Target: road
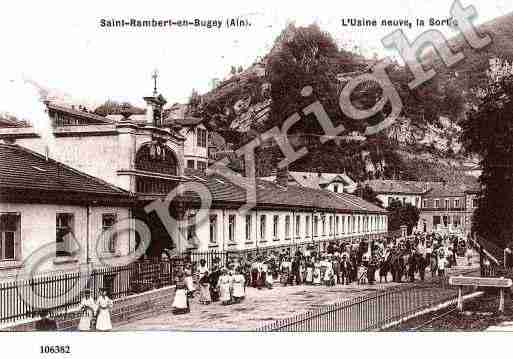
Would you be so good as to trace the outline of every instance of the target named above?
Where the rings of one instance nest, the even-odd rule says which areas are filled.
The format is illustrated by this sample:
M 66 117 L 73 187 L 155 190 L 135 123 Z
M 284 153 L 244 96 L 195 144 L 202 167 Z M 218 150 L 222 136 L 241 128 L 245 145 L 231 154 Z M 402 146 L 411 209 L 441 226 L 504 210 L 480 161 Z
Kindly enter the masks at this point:
M 236 331 L 252 330 L 277 320 L 288 318 L 299 313 L 303 313 L 322 306 L 342 302 L 371 293 L 377 290 L 399 285 L 404 286 L 411 285 L 407 283 L 395 283 L 368 285 L 351 284 L 347 285 L 337 285 L 333 287 L 315 286 L 304 285 L 283 287 L 279 282 L 273 289 L 265 289 L 259 290 L 249 287 L 246 292 L 246 298 L 242 303 L 226 306 L 216 303 L 205 305 L 198 304 L 198 297 L 191 300 L 191 312 L 183 315 L 174 315 L 170 313 L 164 313 L 157 316 L 123 324 L 113 329 L 118 331 L 137 330 L 166 330 L 189 331 L 193 330 L 200 331 Z M 463 264 L 463 258 L 458 258 L 459 265 L 448 270 L 450 275 L 468 271 L 469 267 Z M 477 268 L 474 264 L 471 268 Z

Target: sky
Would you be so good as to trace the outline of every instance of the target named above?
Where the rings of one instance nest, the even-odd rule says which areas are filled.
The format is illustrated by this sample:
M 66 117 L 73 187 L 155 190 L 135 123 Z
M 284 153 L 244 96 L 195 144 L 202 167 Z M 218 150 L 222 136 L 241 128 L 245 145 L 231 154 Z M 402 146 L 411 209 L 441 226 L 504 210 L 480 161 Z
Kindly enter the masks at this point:
M 305 25 L 315 22 L 324 30 L 329 31 L 339 44 L 351 47 L 358 44 L 364 54 L 370 56 L 375 52 L 381 55 L 397 55 L 383 49 L 380 39 L 398 27 L 351 28 L 340 25 L 343 18 L 409 19 L 434 17 L 442 19 L 448 17 L 452 1 L 436 0 L 432 1 L 400 0 L 317 1 L 312 2 L 264 0 L 252 1 L 159 1 L 68 1 L 58 2 L 17 0 L 3 4 L 0 19 L 2 54 L 0 58 L 0 92 L 9 92 L 13 80 L 28 78 L 48 88 L 60 96 L 68 95 L 73 99 L 93 107 L 109 99 L 143 105 L 142 97 L 151 94 L 153 87 L 152 72 L 156 67 L 159 72 L 158 87 L 169 103 L 186 102 L 193 88 L 203 93 L 209 90 L 212 78 L 226 78 L 232 65 L 247 67 L 269 51 L 275 39 L 287 23 L 293 21 L 297 25 Z M 167 28 L 140 29 L 100 28 L 100 19 L 138 18 L 177 19 L 187 18 L 224 19 L 237 16 L 248 19 L 252 24 L 250 28 L 228 29 Z M 513 11 L 513 0 L 462 0 L 463 6 L 474 5 L 478 13 L 477 24 Z M 11 100 L 2 95 L 0 99 L 0 111 L 9 110 Z M 402 29 L 411 38 L 430 28 Z M 457 34 L 447 27 L 438 27 L 442 32 L 450 36 Z

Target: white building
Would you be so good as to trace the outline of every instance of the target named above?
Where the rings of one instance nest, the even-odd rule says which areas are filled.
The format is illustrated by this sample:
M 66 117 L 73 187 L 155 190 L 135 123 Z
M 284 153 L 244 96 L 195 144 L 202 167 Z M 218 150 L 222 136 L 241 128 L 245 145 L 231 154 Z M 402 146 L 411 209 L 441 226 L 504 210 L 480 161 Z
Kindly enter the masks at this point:
M 266 181 L 256 180 L 256 205 L 243 216 L 238 209 L 246 203 L 246 190 L 238 184 L 219 174 L 207 174 L 198 163 L 207 159 L 208 133 L 203 134 L 204 126 L 199 122 L 186 124 L 181 121 L 162 120 L 166 99 L 155 93 L 145 98 L 149 108 L 142 120 L 126 112 L 117 120 L 50 104 L 48 110 L 54 129 L 54 139 L 49 145 L 28 125 L 0 125 L 0 139 L 6 152 L 15 148 L 21 153 L 29 153 L 40 161 L 55 164 L 62 163 L 56 167 L 96 183 L 102 183 L 104 187 L 91 190 L 91 184 L 78 181 L 74 184 L 79 200 L 65 187 L 52 189 L 53 201 L 40 201 L 37 196 L 27 197 L 22 193 L 5 191 L 0 213 L 19 213 L 22 217 L 3 217 L 9 228 L 21 228 L 18 232 L 14 231 L 23 255 L 15 255 L 13 261 L 11 249 L 3 257 L 7 267 L 14 268 L 40 244 L 49 243 L 56 246 L 58 228 L 67 228 L 71 225 L 79 246 L 90 249 L 92 238 L 109 220 L 127 217 L 143 220 L 151 230 L 151 244 L 146 254 L 150 256 L 160 256 L 165 249 L 202 251 L 214 249 L 223 250 L 238 250 L 286 244 L 348 239 L 353 240 L 382 235 L 387 232 L 386 211 L 355 196 L 342 192 L 351 183 L 343 177 L 333 176 L 328 180 L 319 181 L 319 189 L 300 186 L 286 182 L 279 185 Z M 196 182 L 207 187 L 213 199 L 208 220 L 193 225 L 192 218 L 198 205 L 196 196 L 179 192 L 176 200 L 167 206 L 167 215 L 179 219 L 188 219 L 191 224 L 188 228 L 179 228 L 162 217 L 162 212 L 147 210 L 148 205 L 162 202 L 179 184 Z M 62 173 L 54 169 L 51 174 L 37 164 L 27 168 L 11 169 L 22 180 L 28 173 L 39 174 L 35 182 L 44 182 L 44 177 L 54 178 L 55 186 L 59 183 Z M 63 258 L 55 251 L 56 258 L 45 270 L 55 270 L 95 259 L 90 250 L 82 253 L 80 258 Z M 136 245 L 128 238 L 120 241 L 113 254 L 124 255 Z M 186 168 L 186 160 L 195 160 L 195 169 Z M 0 174 L 0 185 L 8 176 L 3 170 Z M 338 189 L 334 187 L 338 182 L 343 187 Z
M 186 168 L 197 169 L 204 172 L 208 166 L 209 155 L 208 151 L 209 147 L 209 132 L 203 123 L 203 119 L 187 115 L 188 105 L 176 104 L 167 110 L 168 114 L 163 123 L 163 128 L 171 128 L 178 132 L 181 136 L 185 138 L 184 147 L 184 161 Z
M 407 181 L 401 180 L 383 180 L 379 179 L 377 180 L 370 180 L 363 183 L 364 186 L 367 185 L 376 193 L 378 198 L 382 201 L 384 207 L 388 207 L 393 199 L 398 200 L 404 204 L 409 203 L 418 208 L 421 208 L 421 199 L 424 194 L 428 192 L 434 182 Z
M 287 244 L 310 243 L 319 241 L 358 240 L 371 236 L 379 237 L 387 232 L 387 218 L 385 210 L 353 195 L 313 189 L 296 185 L 278 184 L 263 180 L 256 180 L 256 205 L 247 213 L 241 215 L 238 209 L 246 202 L 246 191 L 221 175 L 215 173 L 207 176 L 186 169 L 186 175 L 196 178 L 207 186 L 212 196 L 213 203 L 209 219 L 199 224 L 185 235 L 186 241 L 179 244 L 181 251 L 192 248 L 202 251 L 211 249 L 220 250 L 233 250 L 268 247 Z
M 357 184 L 345 173 L 308 172 L 300 171 L 288 171 L 288 183 L 292 185 L 298 185 L 304 187 L 316 189 L 323 189 L 338 193 L 353 193 L 357 186 Z M 260 178 L 272 182 L 276 181 L 276 175 L 265 177 Z
M 17 145 L 0 144 L 0 278 L 14 276 L 23 265 L 37 265 L 37 267 L 25 268 L 39 272 L 55 272 L 77 270 L 80 266 L 99 262 L 100 258 L 126 256 L 135 245 L 135 241 L 127 232 L 111 237 L 102 237 L 103 233 L 113 227 L 116 222 L 130 218 L 130 209 L 133 205 L 135 198 L 128 192 Z M 50 254 L 51 260 L 45 260 Z

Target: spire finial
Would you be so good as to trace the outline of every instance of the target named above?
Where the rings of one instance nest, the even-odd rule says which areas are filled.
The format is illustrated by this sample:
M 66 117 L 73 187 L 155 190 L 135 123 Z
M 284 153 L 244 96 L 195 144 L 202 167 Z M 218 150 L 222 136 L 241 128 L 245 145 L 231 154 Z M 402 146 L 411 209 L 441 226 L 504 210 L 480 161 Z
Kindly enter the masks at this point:
M 153 95 L 156 96 L 157 96 L 157 80 L 159 73 L 158 74 L 158 69 L 155 69 L 152 74 L 152 77 L 154 81 L 154 86 Z

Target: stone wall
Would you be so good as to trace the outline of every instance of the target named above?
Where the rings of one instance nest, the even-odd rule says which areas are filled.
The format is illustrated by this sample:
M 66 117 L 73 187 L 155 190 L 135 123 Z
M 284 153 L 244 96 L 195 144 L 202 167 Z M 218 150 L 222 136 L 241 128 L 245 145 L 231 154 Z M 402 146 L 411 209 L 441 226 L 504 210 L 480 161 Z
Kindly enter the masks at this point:
M 122 298 L 115 300 L 112 313 L 112 319 L 113 325 L 124 323 L 157 315 L 171 310 L 175 291 L 175 287 L 171 286 Z M 59 331 L 69 331 L 76 330 L 79 320 L 80 314 L 76 311 L 56 316 Z M 33 331 L 34 329 L 36 320 L 2 329 L 4 331 Z

